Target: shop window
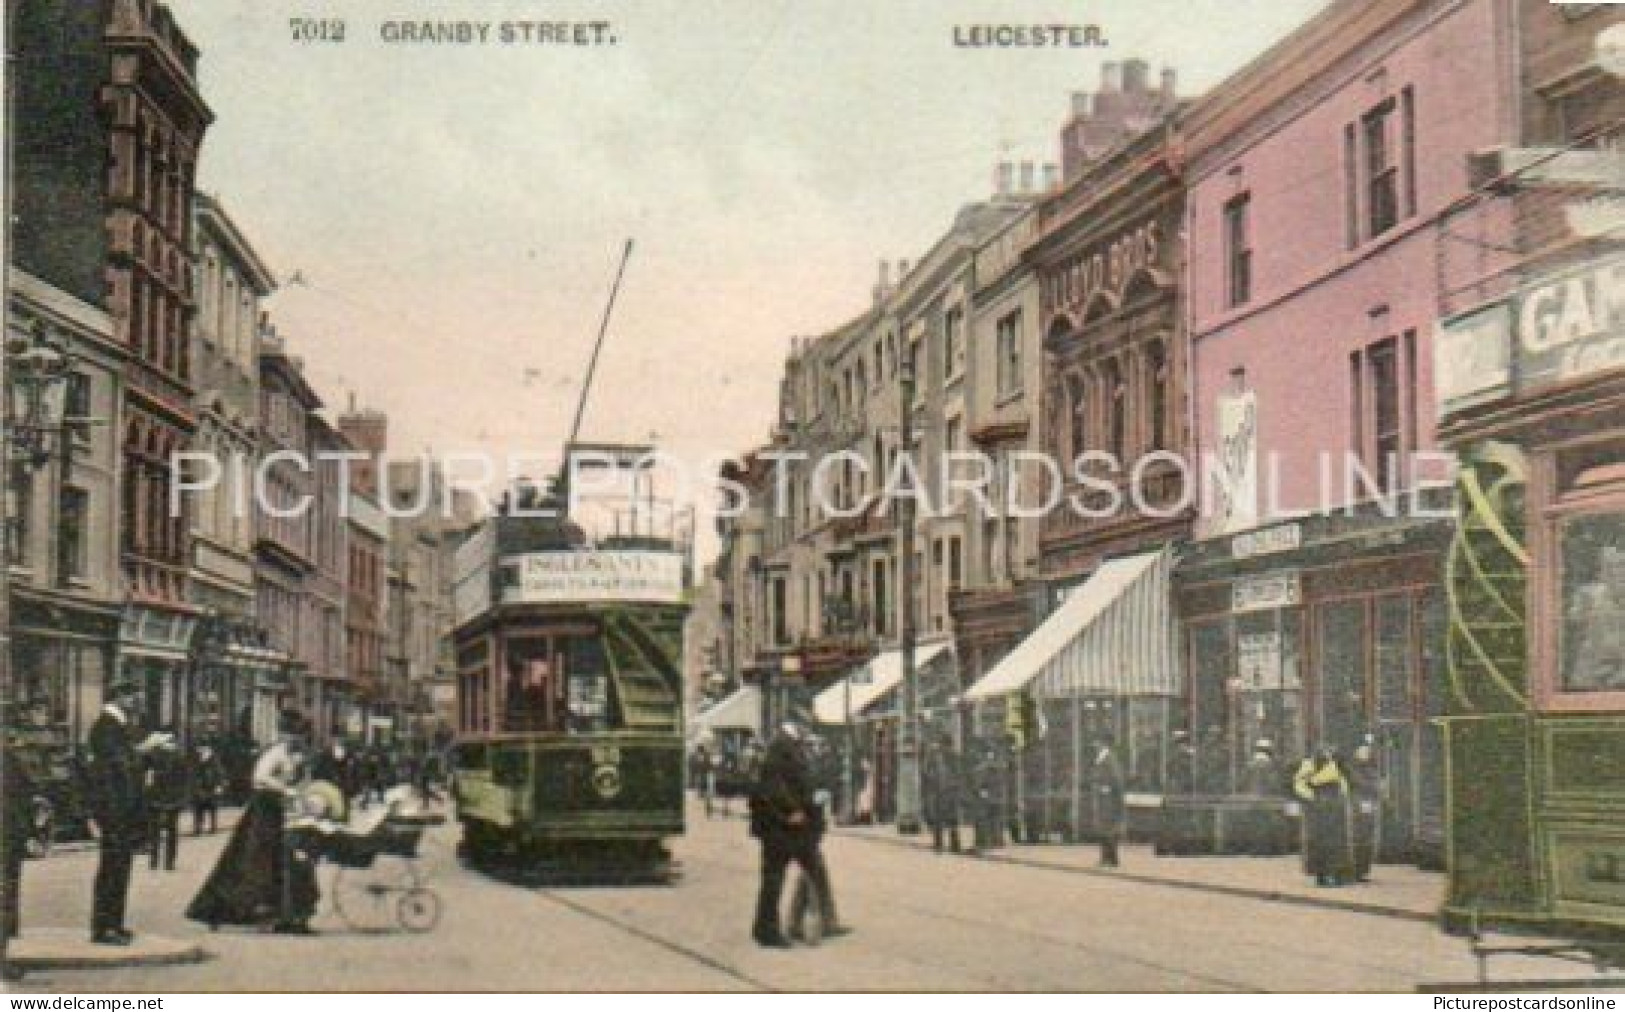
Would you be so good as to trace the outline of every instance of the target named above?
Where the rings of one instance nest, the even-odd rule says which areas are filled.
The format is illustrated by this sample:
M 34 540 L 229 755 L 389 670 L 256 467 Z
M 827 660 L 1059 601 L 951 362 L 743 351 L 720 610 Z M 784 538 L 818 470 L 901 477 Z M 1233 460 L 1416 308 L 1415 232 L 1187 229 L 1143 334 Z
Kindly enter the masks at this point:
M 1198 793 L 1215 794 L 1228 793 L 1231 785 L 1230 748 L 1232 711 L 1228 701 L 1232 688 L 1232 649 L 1230 620 L 1221 620 L 1191 624 L 1188 641 L 1192 715 L 1192 737 L 1197 747 L 1195 786 Z
M 1369 641 L 1367 602 L 1362 599 L 1327 604 L 1318 610 L 1319 628 L 1318 654 L 1320 711 L 1319 741 L 1347 751 L 1369 727 L 1366 708 L 1366 648 Z
M 1384 721 L 1410 721 L 1413 716 L 1412 614 L 1409 595 L 1391 595 L 1380 598 L 1377 603 L 1376 672 L 1376 702 L 1378 719 Z
M 1586 514 L 1569 517 L 1559 524 L 1558 537 L 1562 579 L 1562 621 L 1559 686 L 1565 692 L 1625 691 L 1625 510 Z

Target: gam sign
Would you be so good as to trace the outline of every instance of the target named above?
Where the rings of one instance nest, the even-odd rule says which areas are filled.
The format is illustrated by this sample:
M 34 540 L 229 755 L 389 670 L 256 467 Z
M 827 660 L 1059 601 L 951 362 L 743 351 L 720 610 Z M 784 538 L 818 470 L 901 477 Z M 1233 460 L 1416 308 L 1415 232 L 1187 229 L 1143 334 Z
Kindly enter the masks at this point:
M 1625 255 L 1541 281 L 1526 288 L 1518 299 L 1518 387 L 1525 389 L 1550 385 L 1607 369 L 1625 367 Z

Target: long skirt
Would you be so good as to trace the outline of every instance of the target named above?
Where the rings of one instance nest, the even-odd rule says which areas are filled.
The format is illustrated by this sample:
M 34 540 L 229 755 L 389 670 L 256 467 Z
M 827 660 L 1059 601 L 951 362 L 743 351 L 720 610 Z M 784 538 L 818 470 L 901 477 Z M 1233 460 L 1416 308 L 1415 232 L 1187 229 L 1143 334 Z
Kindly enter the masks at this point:
M 314 862 L 294 853 L 285 840 L 283 802 L 276 792 L 255 790 L 213 871 L 185 912 L 188 918 L 212 926 L 224 924 L 252 926 L 305 921 L 314 914 L 319 895 Z
M 1349 807 L 1343 795 L 1328 793 L 1316 797 L 1306 808 L 1306 865 L 1308 874 L 1316 878 L 1346 882 L 1354 879 L 1354 863 L 1350 828 Z

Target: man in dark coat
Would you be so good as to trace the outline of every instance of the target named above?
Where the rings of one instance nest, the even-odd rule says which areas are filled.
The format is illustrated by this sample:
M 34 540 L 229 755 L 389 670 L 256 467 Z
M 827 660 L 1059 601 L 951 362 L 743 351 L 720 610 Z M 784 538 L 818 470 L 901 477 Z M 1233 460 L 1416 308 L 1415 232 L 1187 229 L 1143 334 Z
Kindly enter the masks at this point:
M 922 771 L 924 820 L 931 830 L 934 852 L 942 852 L 945 835 L 953 853 L 959 853 L 961 849 L 959 826 L 960 816 L 959 794 L 960 786 L 953 754 L 947 744 L 939 739 L 933 739 L 928 746 Z
M 846 929 L 837 926 L 832 888 L 818 843 L 823 831 L 823 813 L 814 800 L 810 775 L 799 743 L 804 734 L 796 724 L 786 724 L 774 737 L 762 759 L 760 771 L 750 797 L 751 833 L 761 841 L 763 860 L 752 936 L 762 946 L 784 948 L 790 944 L 780 927 L 779 908 L 786 871 L 791 860 L 798 864 L 811 882 L 825 919 L 825 935 L 845 934 Z
M 1355 749 L 1346 772 L 1350 796 L 1350 813 L 1352 822 L 1354 877 L 1359 882 L 1369 881 L 1379 844 L 1383 780 L 1375 753 L 1373 736 L 1367 735 Z
M 4 756 L 0 756 L 0 772 L 3 776 L 3 788 L 0 792 L 0 803 L 3 807 L 3 823 L 0 827 L 0 863 L 5 875 L 0 883 L 0 947 L 20 933 L 20 893 L 23 865 L 34 826 L 34 802 L 37 789 L 16 741 L 7 739 Z
M 125 925 L 126 905 L 134 853 L 141 843 L 145 818 L 142 785 L 142 764 L 136 748 L 133 716 L 137 695 L 134 683 L 119 682 L 109 687 L 108 700 L 89 733 L 88 801 L 101 847 L 95 879 L 91 934 L 94 944 L 128 945 L 134 936 Z
M 1106 737 L 1098 741 L 1090 769 L 1089 778 L 1094 811 L 1095 830 L 1100 844 L 1099 865 L 1104 868 L 1116 868 L 1119 864 L 1119 847 L 1126 828 L 1126 786 L 1122 766 L 1116 755 L 1113 742 Z

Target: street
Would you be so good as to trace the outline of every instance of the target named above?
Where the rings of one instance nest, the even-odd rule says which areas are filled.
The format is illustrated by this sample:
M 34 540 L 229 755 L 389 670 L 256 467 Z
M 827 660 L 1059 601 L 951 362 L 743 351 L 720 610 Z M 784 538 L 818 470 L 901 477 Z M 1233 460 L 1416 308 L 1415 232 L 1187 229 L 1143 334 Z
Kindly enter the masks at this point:
M 200 964 L 30 973 L 21 988 L 53 992 L 400 990 L 690 990 L 1294 991 L 1411 990 L 1420 982 L 1471 981 L 1475 970 L 1465 945 L 1421 922 L 1252 899 L 932 853 L 839 832 L 825 843 L 843 916 L 856 932 L 814 948 L 761 950 L 748 935 L 756 878 L 756 849 L 739 818 L 708 819 L 692 809 L 688 835 L 674 845 L 684 873 L 674 886 L 531 888 L 506 883 L 460 866 L 452 856 L 453 828 L 427 842 L 426 874 L 444 900 L 444 916 L 432 934 L 355 932 L 333 915 L 327 895 L 314 938 L 203 930 L 181 914 L 226 837 L 185 838 L 178 872 L 163 875 L 138 866 L 131 907 L 133 929 L 201 940 L 212 957 Z M 85 924 L 95 853 L 79 850 L 28 863 L 24 926 Z M 1576 977 L 1585 971 L 1561 964 L 1524 961 L 1507 969 L 1521 976 Z

